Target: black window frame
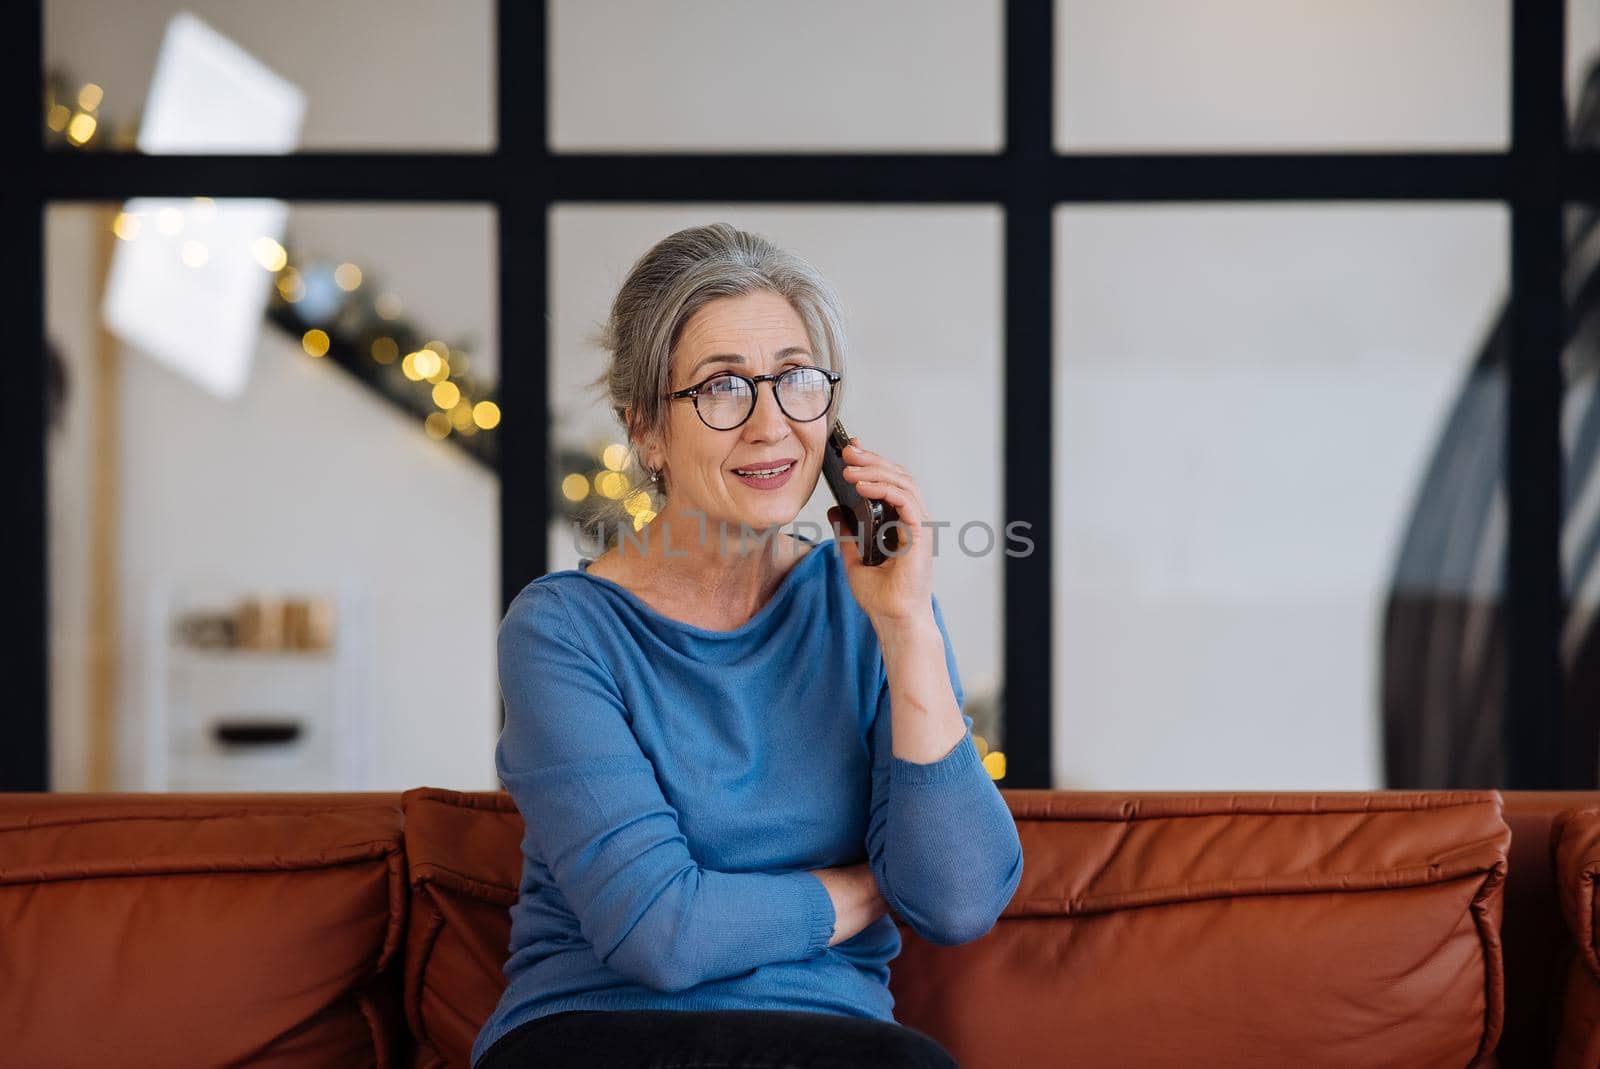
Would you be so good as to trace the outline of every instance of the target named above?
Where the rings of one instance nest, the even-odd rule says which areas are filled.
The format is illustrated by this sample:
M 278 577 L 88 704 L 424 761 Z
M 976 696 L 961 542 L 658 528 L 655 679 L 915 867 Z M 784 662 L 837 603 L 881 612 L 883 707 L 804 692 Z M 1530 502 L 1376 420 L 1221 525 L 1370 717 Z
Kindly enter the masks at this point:
M 502 605 L 547 568 L 545 503 L 551 501 L 547 423 L 527 415 L 549 412 L 546 330 L 548 303 L 548 215 L 558 202 L 775 202 L 821 204 L 991 204 L 1004 213 L 1004 457 L 1029 456 L 1028 466 L 1004 465 L 1004 517 L 1029 523 L 1040 552 L 1005 559 L 1003 595 L 1006 787 L 1050 787 L 1052 680 L 1052 343 L 1053 209 L 1059 204 L 1316 201 L 1481 201 L 1507 204 L 1511 222 L 1509 414 L 1505 447 L 1508 495 L 1506 784 L 1507 789 L 1596 787 L 1600 711 L 1562 710 L 1559 637 L 1563 611 L 1560 553 L 1563 212 L 1568 203 L 1600 201 L 1600 153 L 1570 149 L 1563 80 L 1566 15 L 1563 0 L 1511 0 L 1511 140 L 1505 152 L 1186 153 L 1128 155 L 1056 152 L 1053 140 L 1054 3 L 1047 0 L 1006 0 L 1004 16 L 1004 147 L 997 154 L 928 153 L 573 154 L 551 152 L 546 135 L 547 20 L 544 0 L 496 0 L 497 142 L 488 153 L 306 153 L 284 156 L 152 156 L 47 150 L 41 128 L 43 0 L 11 5 L 6 12 L 4 137 L 14 148 L 0 210 L 10 245 L 0 306 L 16 333 L 0 392 L 0 423 L 14 510 L 0 526 L 0 555 L 10 576 L 2 609 L 7 708 L 0 716 L 0 790 L 49 789 L 49 653 L 43 219 L 49 203 L 153 196 L 274 197 L 296 202 L 485 202 L 498 210 L 501 395 L 505 417 L 500 429 Z

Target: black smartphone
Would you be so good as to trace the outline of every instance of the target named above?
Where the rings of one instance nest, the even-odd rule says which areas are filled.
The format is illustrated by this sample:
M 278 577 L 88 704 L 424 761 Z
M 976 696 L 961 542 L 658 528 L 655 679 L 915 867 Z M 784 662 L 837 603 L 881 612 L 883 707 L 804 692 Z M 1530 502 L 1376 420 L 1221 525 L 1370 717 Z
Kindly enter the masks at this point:
M 858 542 L 862 563 L 873 566 L 882 565 L 899 547 L 899 528 L 886 526 L 898 518 L 897 510 L 885 501 L 863 497 L 842 474 L 846 463 L 842 453 L 852 438 L 836 419 L 831 426 L 822 464 L 822 473 L 843 514 L 841 525 L 852 537 L 863 531 Z

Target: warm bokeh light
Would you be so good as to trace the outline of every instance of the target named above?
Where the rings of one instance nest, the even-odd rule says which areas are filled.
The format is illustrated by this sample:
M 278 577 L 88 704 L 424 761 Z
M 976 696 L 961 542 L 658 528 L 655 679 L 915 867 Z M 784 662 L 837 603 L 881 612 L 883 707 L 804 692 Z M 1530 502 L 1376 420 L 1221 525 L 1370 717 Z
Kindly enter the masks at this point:
M 446 438 L 451 433 L 451 426 L 449 420 L 443 413 L 437 412 L 430 414 L 425 421 L 425 430 L 429 437 L 439 440 Z
M 383 293 L 375 301 L 375 310 L 380 317 L 389 320 L 393 320 L 402 314 L 402 304 L 398 295 L 391 293 Z
M 633 525 L 635 532 L 640 531 L 647 524 L 653 521 L 657 514 L 652 510 L 647 510 L 634 515 Z
M 501 412 L 497 404 L 491 401 L 479 401 L 473 410 L 473 419 L 477 426 L 485 430 L 490 430 L 497 426 L 501 419 Z
M 635 516 L 641 512 L 649 510 L 651 506 L 649 495 L 642 491 L 635 491 L 626 498 L 623 505 L 628 513 Z
M 46 118 L 46 124 L 53 132 L 62 132 L 67 126 L 72 114 L 71 109 L 61 104 L 56 104 L 50 108 Z
M 443 363 L 438 353 L 430 348 L 423 348 L 413 353 L 413 366 L 420 378 L 428 379 L 437 374 Z
M 447 411 L 453 408 L 460 399 L 460 390 L 453 382 L 443 381 L 434 386 L 432 393 L 432 399 L 435 405 L 441 409 Z
M 1006 761 L 1003 751 L 993 751 L 984 757 L 982 763 L 994 781 L 1001 779 L 1006 775 Z
M 974 744 L 980 758 L 986 755 L 989 751 L 988 745 L 985 737 L 979 734 L 974 734 L 973 737 Z
M 478 429 L 474 423 L 472 413 L 473 405 L 469 400 L 461 399 L 449 411 L 449 417 L 453 426 L 459 431 L 465 434 L 475 434 Z
M 137 238 L 142 225 L 142 220 L 139 215 L 126 212 L 119 212 L 113 221 L 112 228 L 115 235 L 122 240 L 133 240 Z
M 162 208 L 158 215 L 158 228 L 164 235 L 176 235 L 182 230 L 184 223 L 183 213 L 174 207 L 167 206 Z
M 444 360 L 449 361 L 451 357 L 451 349 L 446 343 L 438 339 L 430 339 L 422 346 L 437 353 Z
M 577 473 L 571 473 L 564 477 L 561 485 L 562 493 L 568 500 L 576 502 L 584 500 L 589 495 L 589 484 L 587 479 L 584 475 Z
M 181 260 L 190 268 L 198 268 L 204 266 L 209 258 L 209 252 L 207 246 L 202 242 L 192 239 L 184 242 L 180 253 Z
M 67 126 L 66 132 L 69 139 L 78 144 L 84 144 L 92 138 L 97 126 L 97 121 L 94 117 L 80 111 L 72 117 Z
M 405 355 L 401 362 L 401 370 L 408 380 L 417 381 L 421 380 L 422 376 L 416 368 L 416 358 L 418 354 L 414 351 Z
M 336 284 L 341 290 L 352 292 L 361 286 L 363 276 L 361 271 L 354 263 L 344 262 L 335 269 L 334 278 Z
M 78 106 L 85 111 L 93 111 L 98 108 L 103 99 L 103 88 L 94 83 L 88 83 L 81 88 L 78 95 Z
M 287 253 L 283 246 L 277 241 L 271 237 L 264 236 L 256 238 L 252 245 L 252 253 L 259 264 L 267 270 L 274 272 L 280 271 L 287 265 Z
M 606 468 L 616 471 L 621 471 L 626 462 L 628 452 L 626 446 L 615 443 L 606 446 L 601 455 L 602 462 Z
M 307 354 L 314 357 L 322 357 L 329 351 L 330 343 L 329 335 L 321 329 L 314 328 L 305 332 L 302 339 L 302 347 Z
M 294 268 L 290 267 L 281 272 L 276 281 L 277 289 L 284 300 L 291 303 L 296 302 L 304 296 L 305 288 L 303 280 L 299 274 Z
M 387 365 L 393 363 L 398 357 L 398 346 L 393 338 L 386 336 L 380 336 L 371 343 L 371 354 L 374 360 L 381 364 Z
M 452 370 L 449 362 L 441 357 L 438 366 L 431 375 L 426 376 L 427 381 L 437 384 L 442 382 L 450 376 Z
M 619 473 L 609 470 L 597 474 L 594 478 L 594 486 L 599 493 L 611 499 L 619 499 L 627 492 L 626 479 Z

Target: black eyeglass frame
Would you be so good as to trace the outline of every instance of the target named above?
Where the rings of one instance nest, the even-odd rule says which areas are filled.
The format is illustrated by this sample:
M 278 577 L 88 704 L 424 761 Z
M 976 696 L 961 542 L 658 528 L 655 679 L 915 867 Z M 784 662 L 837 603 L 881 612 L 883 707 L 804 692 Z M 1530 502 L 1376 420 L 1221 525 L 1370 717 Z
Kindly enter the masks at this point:
M 735 430 L 749 419 L 755 410 L 759 383 L 771 381 L 775 400 L 786 417 L 797 422 L 812 422 L 825 416 L 832 407 L 834 386 L 842 379 L 842 373 L 814 365 L 795 365 L 780 372 L 754 376 L 749 376 L 726 370 L 717 371 L 694 385 L 666 394 L 667 400 L 689 398 L 694 401 L 696 413 L 707 427 L 714 430 Z M 716 427 L 710 424 L 698 407 L 698 396 L 708 382 L 726 375 L 743 380 L 750 385 L 750 402 L 748 410 L 742 418 L 730 427 Z M 829 398 L 824 410 L 816 416 L 808 419 L 802 419 L 789 414 L 776 392 L 778 381 L 784 376 L 799 371 L 821 372 L 828 380 Z

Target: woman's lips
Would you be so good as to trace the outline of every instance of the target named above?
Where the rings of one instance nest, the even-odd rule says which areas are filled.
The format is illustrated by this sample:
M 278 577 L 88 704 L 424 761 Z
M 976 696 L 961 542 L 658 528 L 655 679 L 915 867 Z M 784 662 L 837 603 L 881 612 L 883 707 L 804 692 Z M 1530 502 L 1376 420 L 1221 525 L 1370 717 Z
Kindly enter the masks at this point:
M 735 477 L 742 483 L 753 488 L 766 490 L 779 488 L 788 482 L 797 467 L 797 462 L 791 461 L 785 470 L 779 474 L 767 477 L 761 477 L 741 475 L 735 470 Z

